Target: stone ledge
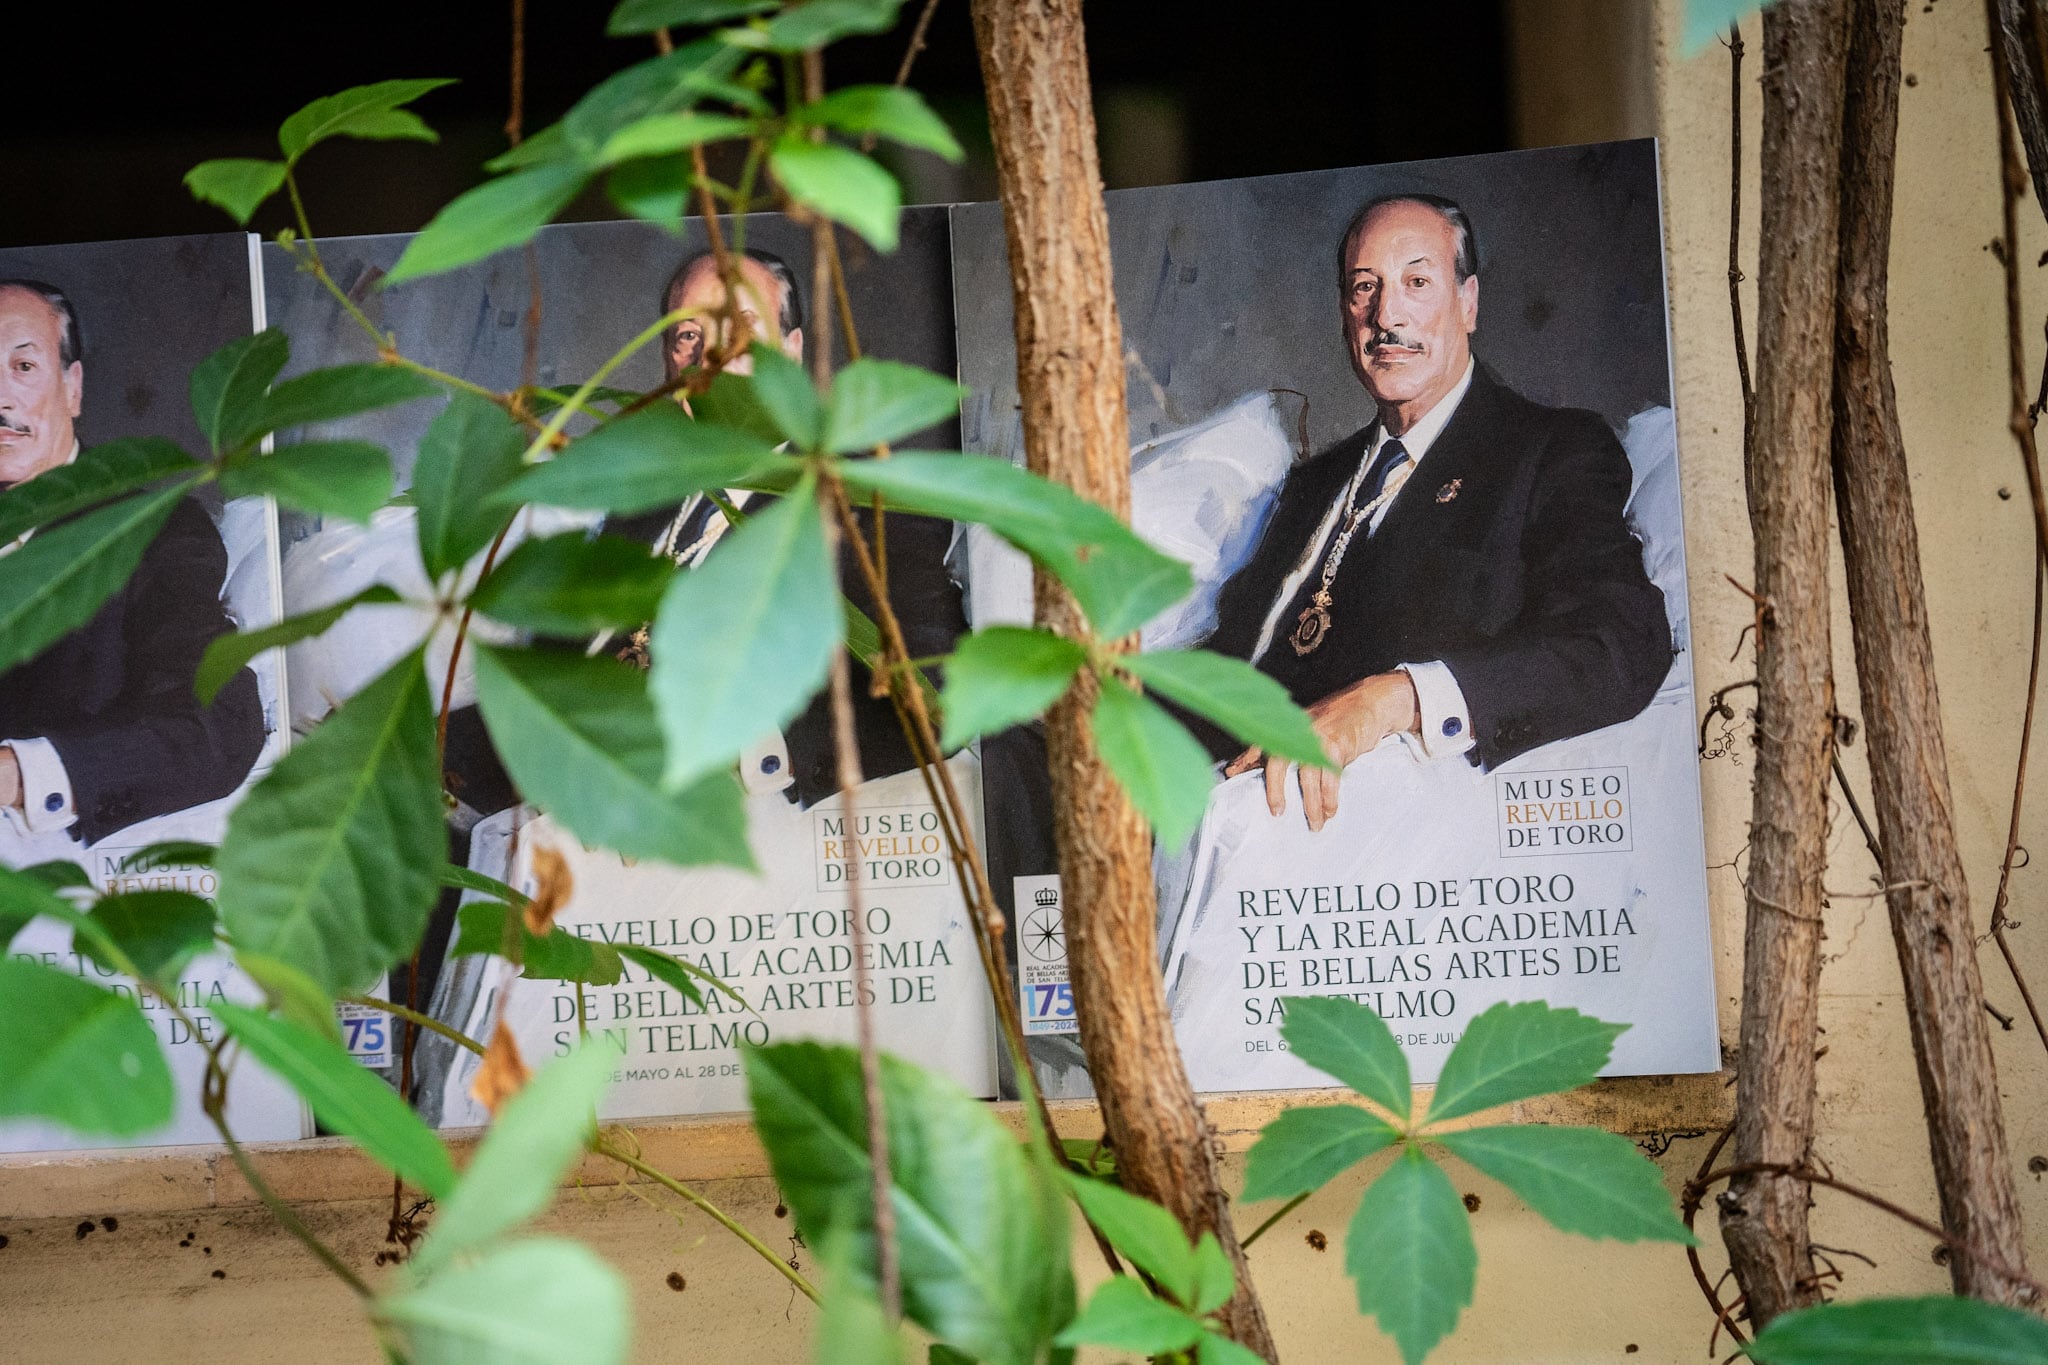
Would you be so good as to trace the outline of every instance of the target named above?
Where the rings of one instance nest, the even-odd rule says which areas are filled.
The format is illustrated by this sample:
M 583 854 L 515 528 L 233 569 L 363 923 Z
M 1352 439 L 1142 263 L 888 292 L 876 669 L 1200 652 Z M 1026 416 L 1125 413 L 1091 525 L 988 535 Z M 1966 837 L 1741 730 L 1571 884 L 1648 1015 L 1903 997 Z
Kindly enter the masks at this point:
M 232 1159 L 218 1145 L 0 1155 L 0 1216 L 16 1219 L 101 1216 L 242 1207 L 260 1202 Z M 1592 1124 L 1630 1137 L 1726 1125 L 1733 1115 L 1731 1077 L 1723 1073 L 1605 1080 L 1579 1091 L 1510 1105 L 1498 1116 L 1519 1122 Z M 624 1126 L 638 1140 L 643 1160 L 682 1181 L 767 1176 L 767 1158 L 744 1115 L 636 1121 Z M 252 1145 L 247 1149 L 264 1178 L 284 1199 L 295 1204 L 378 1198 L 389 1193 L 391 1177 L 345 1139 L 325 1137 L 296 1142 Z M 1210 1095 L 1203 1102 L 1222 1152 L 1240 1153 L 1250 1146 L 1260 1128 L 1289 1107 L 1343 1102 L 1350 1092 L 1332 1089 Z M 1062 1137 L 1094 1137 L 1102 1130 L 1093 1101 L 1058 1101 L 1051 1106 Z M 582 1184 L 614 1184 L 627 1173 L 609 1159 L 586 1157 L 573 1178 Z M 449 1130 L 442 1134 L 461 1162 L 478 1141 L 480 1130 Z M 1005 1102 L 992 1108 L 1009 1126 L 1022 1132 L 1021 1106 Z

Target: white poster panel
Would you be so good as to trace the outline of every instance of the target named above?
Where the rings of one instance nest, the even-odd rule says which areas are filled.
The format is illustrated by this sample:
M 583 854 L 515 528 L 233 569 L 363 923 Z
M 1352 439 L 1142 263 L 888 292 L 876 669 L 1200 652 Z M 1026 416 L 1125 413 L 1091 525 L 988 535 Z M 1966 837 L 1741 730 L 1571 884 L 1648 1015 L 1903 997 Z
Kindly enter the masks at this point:
M 264 498 L 223 501 L 201 489 L 179 503 L 129 579 L 84 626 L 0 677 L 0 740 L 19 774 L 18 800 L 0 811 L 0 863 L 17 868 L 53 861 L 79 864 L 102 894 L 171 889 L 211 897 L 216 881 L 212 868 L 150 850 L 174 842 L 219 843 L 232 807 L 281 757 L 287 744 L 281 652 L 268 650 L 203 705 L 192 692 L 192 675 L 207 641 L 230 630 L 261 628 L 280 619 L 277 512 Z M 76 413 L 38 401 L 32 373 L 8 395 L 9 455 L 54 437 L 62 452 L 128 437 L 168 438 L 194 454 L 206 450 L 186 403 L 187 375 L 211 351 L 262 324 L 260 291 L 253 287 L 254 239 L 240 234 L 0 250 L 0 308 L 31 347 L 40 321 L 58 338 L 48 374 L 75 376 Z M 73 949 L 68 927 L 41 919 L 18 934 L 6 949 L 136 1000 L 166 1049 L 177 1097 L 172 1121 L 123 1145 L 181 1144 L 219 1140 L 199 1101 L 208 1045 L 221 1036 L 210 1006 L 221 1001 L 261 1004 L 262 992 L 222 953 L 203 954 L 185 967 L 175 988 L 178 1011 Z M 258 1066 L 236 1067 L 226 1116 L 239 1140 L 262 1141 L 306 1137 L 311 1121 L 294 1092 Z M 99 1148 L 111 1140 L 33 1121 L 0 1122 L 0 1151 Z
M 589 940 L 657 948 L 720 978 L 738 999 L 705 985 L 701 1007 L 630 962 L 617 984 L 582 988 L 587 1028 L 610 1037 L 626 1054 L 599 1108 L 602 1118 L 623 1119 L 745 1110 L 748 1098 L 739 1047 L 805 1038 L 850 1043 L 856 1038 L 856 975 L 849 876 L 857 863 L 862 889 L 866 977 L 879 1045 L 893 1054 L 942 1072 L 978 1095 L 995 1093 L 993 1021 L 973 931 L 922 776 L 910 771 L 864 783 L 849 817 L 836 795 L 804 810 L 774 791 L 748 799 L 749 841 L 762 871 L 756 876 L 728 868 L 677 869 L 587 848 L 548 818 L 510 810 L 478 826 L 475 862 L 510 859 L 486 870 L 531 893 L 535 851 L 548 847 L 563 856 L 575 889 L 555 924 Z M 568 1050 L 578 1039 L 576 984 L 516 978 L 500 959 L 469 956 L 451 961 L 435 1012 L 481 1040 L 505 1019 L 530 1066 Z M 488 1116 L 469 1093 L 479 1060 L 466 1051 L 419 1096 L 421 1110 L 444 1126 L 482 1125 Z M 971 754 L 950 760 L 955 782 L 971 802 L 980 777 Z
M 1214 761 L 1208 811 L 1187 847 L 1157 851 L 1160 964 L 1183 1055 L 1197 1088 L 1220 1092 L 1329 1084 L 1288 1055 L 1280 1030 L 1289 998 L 1333 994 L 1366 1003 L 1390 1025 L 1426 1084 L 1473 1016 L 1496 1002 L 1539 999 L 1625 1024 L 1607 1075 L 1712 1071 L 1719 1063 L 1707 913 L 1689 627 L 1654 143 L 1640 142 L 1111 193 L 1108 222 L 1129 363 L 1133 523 L 1143 537 L 1192 565 L 1197 591 L 1144 629 L 1145 649 L 1207 648 L 1251 662 L 1307 709 L 1342 767 L 1328 785 L 1245 752 L 1242 742 L 1182 712 Z M 967 449 L 1022 459 L 1001 215 L 977 204 L 954 210 L 955 267 Z M 983 742 L 992 874 L 1014 923 L 1026 924 L 1057 891 L 1039 736 L 1016 730 Z M 965 549 L 975 625 L 1029 621 L 1030 567 L 993 537 L 970 531 Z M 1089 1093 L 1073 1037 L 1041 1017 L 1026 1044 L 1048 1094 Z M 1021 939 L 1011 947 L 1027 1018 L 1055 971 Z

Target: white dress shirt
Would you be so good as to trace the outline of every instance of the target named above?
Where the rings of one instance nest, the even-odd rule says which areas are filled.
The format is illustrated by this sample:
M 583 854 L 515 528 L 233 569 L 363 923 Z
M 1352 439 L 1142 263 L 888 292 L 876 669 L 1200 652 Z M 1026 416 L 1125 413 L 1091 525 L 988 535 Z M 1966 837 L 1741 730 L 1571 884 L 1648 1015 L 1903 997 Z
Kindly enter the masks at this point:
M 1415 690 L 1420 720 L 1419 734 L 1404 736 L 1428 758 L 1466 753 L 1474 743 L 1471 720 L 1460 685 L 1442 660 L 1402 663 L 1394 670 L 1407 673 Z M 1267 616 L 1251 660 L 1256 665 L 1272 645 L 1282 616 L 1310 574 L 1320 572 L 1330 536 L 1351 504 L 1357 480 L 1348 480 L 1329 508 L 1295 569 L 1287 576 Z M 1369 517 L 1364 533 L 1375 534 L 1396 502 L 1415 481 L 1413 476 L 1462 401 L 1470 385 L 1477 362 L 1471 361 L 1455 387 L 1399 438 L 1409 457 L 1411 472 L 1407 482 Z M 1360 472 L 1368 470 L 1390 437 L 1383 423 L 1377 426 L 1360 457 Z

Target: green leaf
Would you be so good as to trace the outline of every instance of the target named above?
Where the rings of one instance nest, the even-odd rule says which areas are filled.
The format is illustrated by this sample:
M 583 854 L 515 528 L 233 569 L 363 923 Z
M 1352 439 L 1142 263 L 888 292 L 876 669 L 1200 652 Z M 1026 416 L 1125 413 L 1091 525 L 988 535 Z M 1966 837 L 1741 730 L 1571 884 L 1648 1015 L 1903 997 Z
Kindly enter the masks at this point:
M 693 974 L 704 976 L 729 993 L 732 989 L 701 969 L 663 952 L 634 944 L 614 944 L 615 949 L 622 958 L 648 971 L 653 978 L 669 986 L 701 1009 L 704 1003 L 702 992 L 692 978 Z
M 849 134 L 877 134 L 900 144 L 932 152 L 955 163 L 963 158 L 962 149 L 947 126 L 918 93 L 906 87 L 890 85 L 861 85 L 843 88 L 797 110 L 796 117 L 804 123 L 830 127 Z
M 756 867 L 746 839 L 744 797 L 730 772 L 709 771 L 677 791 L 663 787 L 661 737 L 645 671 L 609 659 L 554 652 L 478 647 L 475 664 L 482 712 L 503 761 L 522 793 L 587 842 L 634 858 L 658 858 L 680 866 L 721 864 L 751 871 Z
M 1067 1165 L 1083 1174 L 1113 1184 L 1118 1184 L 1117 1164 L 1114 1150 L 1106 1145 L 1106 1139 L 1074 1138 L 1060 1139 L 1060 1150 Z
M 818 1250 L 818 1262 L 826 1272 L 826 1284 L 810 1355 L 816 1365 L 904 1365 L 905 1344 L 901 1331 L 890 1323 L 871 1287 L 862 1283 L 853 1269 L 844 1238 L 829 1240 Z
M 90 876 L 83 867 L 71 862 L 54 860 L 29 865 L 18 870 L 21 874 L 55 890 L 71 889 L 90 890 L 93 884 Z M 161 844 L 142 850 L 143 855 L 155 849 L 176 848 L 177 844 Z M 136 854 L 123 859 L 121 865 L 127 871 L 131 860 L 143 856 Z M 190 847 L 206 847 L 199 844 Z
M 942 748 L 957 749 L 974 739 L 1036 718 L 1065 692 L 1075 674 L 1087 661 L 1086 651 L 1081 645 L 1044 630 L 997 625 L 963 637 L 945 663 Z
M 305 1031 L 328 1038 L 338 1045 L 342 1034 L 335 1013 L 335 1003 L 330 994 L 304 972 L 278 959 L 237 948 L 235 956 L 238 967 L 261 987 L 270 1007 Z
M 678 790 L 734 761 L 746 747 L 799 712 L 821 685 L 844 630 L 839 591 L 811 481 L 808 475 L 792 496 L 778 501 L 726 536 L 715 554 L 672 581 L 652 628 L 650 687 L 667 746 L 664 786 Z
M 1281 758 L 1325 768 L 1333 766 L 1306 712 L 1294 703 L 1284 686 L 1244 661 L 1206 651 L 1162 651 L 1128 655 L 1118 662 L 1155 692 L 1211 720 L 1245 742 Z
M 0 1052 L 0 1117 L 32 1117 L 53 1120 L 79 1132 L 131 1136 L 165 1124 L 173 1116 L 173 1080 L 154 1032 L 134 1001 L 34 961 L 0 957 Z
M 13 540 L 24 532 L 73 515 L 109 499 L 145 487 L 171 475 L 196 472 L 199 464 L 175 444 L 157 437 L 123 438 L 85 449 L 74 462 L 49 469 L 0 493 L 0 545 Z
M 89 621 L 133 573 L 143 554 L 193 483 L 189 479 L 150 493 L 140 494 L 39 533 L 0 561 L 0 674 L 33 657 Z
M 1477 1260 L 1467 1213 L 1461 1199 L 1444 1172 L 1412 1146 L 1366 1192 L 1351 1223 L 1346 1244 L 1346 1269 L 1356 1282 L 1360 1311 L 1376 1317 L 1382 1330 L 1396 1340 L 1406 1365 L 1417 1365 L 1454 1327 L 1473 1294 Z
M 422 559 L 431 580 L 463 566 L 474 555 L 486 548 L 511 519 L 513 510 L 492 497 L 520 474 L 527 439 L 505 410 L 481 397 L 456 391 L 422 437 L 410 487 L 418 509 L 418 530 Z
M 284 646 L 324 633 L 358 605 L 397 603 L 403 599 L 391 588 L 380 583 L 342 601 L 258 630 L 223 635 L 210 642 L 201 660 L 193 688 L 202 703 L 208 703 L 247 664 L 267 649 Z
M 556 927 L 549 934 L 529 940 L 522 975 L 530 979 L 575 982 L 599 986 L 616 984 L 623 975 L 622 957 L 613 946 L 594 940 L 587 940 Z
M 1207 1331 L 1197 1345 L 1197 1365 L 1264 1365 L 1263 1357 L 1236 1342 L 1213 1331 Z
M 623 958 L 650 971 L 655 977 L 701 1005 L 701 994 L 694 983 L 698 980 L 704 981 L 745 1010 L 758 1013 L 735 988 L 716 975 L 692 963 L 658 950 L 638 945 L 620 943 L 613 945 Z
M 1168 713 L 1115 678 L 1103 678 L 1091 719 L 1096 749 L 1136 807 L 1152 825 L 1161 844 L 1176 849 L 1184 845 L 1204 815 L 1212 783 L 1211 760 L 1199 742 Z
M 723 95 L 723 82 L 745 58 L 744 53 L 715 38 L 705 38 L 631 66 L 605 79 L 579 99 L 562 121 L 564 148 L 587 167 L 613 135 L 630 125 L 652 115 L 689 109 L 714 90 Z M 759 97 L 743 91 L 758 106 Z
M 772 450 L 772 441 L 707 421 L 694 421 L 675 404 L 663 402 L 607 423 L 573 442 L 564 453 L 523 473 L 497 496 L 501 504 L 526 503 L 627 514 L 675 505 L 696 493 L 745 485 L 758 475 L 796 474 L 800 462 Z
M 347 702 L 294 748 L 233 810 L 219 857 L 218 903 L 222 920 L 238 947 L 278 958 L 302 970 L 329 993 L 360 989 L 415 948 L 436 895 L 436 870 L 447 854 L 432 710 L 421 652 L 415 650 Z
M 488 182 L 462 195 L 443 208 L 411 242 L 379 286 L 385 288 L 414 279 L 455 269 L 526 242 L 575 198 L 592 173 L 579 164 L 545 163 Z
M 522 142 L 484 163 L 482 169 L 495 173 L 552 162 L 573 162 L 579 160 L 568 139 L 566 128 L 558 121 L 526 137 Z
M 805 368 L 776 347 L 758 339 L 748 347 L 753 369 L 750 376 L 739 377 L 751 390 L 753 398 L 778 431 L 799 452 L 818 450 L 824 434 L 825 408 Z
M 885 1054 L 880 1061 L 906 1316 L 963 1353 L 992 1365 L 1027 1365 L 1073 1313 L 1074 1294 L 1068 1258 L 1068 1223 L 1062 1202 L 1015 1139 L 983 1104 L 950 1081 Z M 857 1272 L 870 1283 L 873 1272 L 872 1183 L 866 1148 L 866 1111 L 857 1051 L 806 1042 L 747 1049 L 744 1054 L 757 1130 L 767 1148 L 778 1185 L 808 1239 L 845 1237 Z
M 533 413 L 540 415 L 550 415 L 558 409 L 567 405 L 570 399 L 582 389 L 582 384 L 570 382 L 551 387 L 534 387 L 526 390 Z M 643 396 L 637 391 L 597 383 L 584 397 L 582 411 L 595 416 L 604 416 L 593 407 L 599 404 L 622 406 L 634 404 Z
M 605 167 L 640 158 L 671 155 L 705 143 L 747 136 L 754 126 L 746 119 L 686 110 L 678 112 L 654 114 L 621 128 L 607 139 L 597 156 L 597 165 Z
M 320 141 L 339 136 L 378 140 L 391 139 L 438 140 L 433 131 L 414 114 L 399 107 L 454 81 L 446 79 L 400 79 L 362 85 L 312 101 L 285 120 L 279 131 L 279 144 L 289 162 L 295 162 Z
M 1522 1125 L 1487 1127 L 1434 1135 L 1434 1140 L 1483 1173 L 1502 1183 L 1544 1218 L 1563 1231 L 1626 1242 L 1649 1240 L 1698 1245 L 1678 1218 L 1658 1168 L 1625 1138 L 1595 1128 Z
M 557 926 L 539 937 L 526 930 L 522 913 L 498 901 L 475 901 L 459 907 L 457 918 L 458 933 L 450 956 L 495 955 L 522 966 L 522 975 L 529 979 L 607 985 L 616 983 L 623 974 L 622 955 L 612 945 L 579 937 Z
M 584 635 L 612 628 L 632 629 L 652 619 L 675 566 L 665 557 L 650 554 L 647 545 L 621 537 L 573 533 L 522 542 L 480 583 L 471 597 L 471 606 L 498 621 L 545 635 Z
M 693 186 L 693 169 L 688 157 L 678 155 L 630 161 L 616 167 L 606 175 L 605 190 L 608 197 L 626 215 L 657 225 L 672 237 L 681 237 L 683 228 L 682 220 L 690 211 L 690 198 Z
M 0 948 L 4 948 L 27 925 L 40 916 L 67 920 L 78 913 L 71 903 L 57 892 L 64 886 L 90 887 L 90 881 L 57 883 L 54 879 L 67 864 L 43 864 L 36 868 L 19 870 L 0 865 Z
M 1911 1298 L 1884 1298 L 1844 1304 L 1828 1304 L 1778 1316 L 1746 1349 L 1747 1356 L 1766 1365 L 1934 1365 L 2037 1365 L 2048 1358 L 2048 1325 L 2030 1313 L 1963 1297 L 1928 1296 Z
M 1100 635 L 1110 639 L 1135 630 L 1193 590 L 1193 577 L 1186 565 L 1154 550 L 1105 508 L 1004 461 L 988 457 L 924 452 L 899 452 L 888 459 L 843 462 L 836 468 L 846 486 L 864 493 L 881 492 L 892 509 L 984 524 L 1051 571 L 1069 589 Z
M 262 1065 L 290 1084 L 328 1129 L 352 1139 L 379 1164 L 439 1199 L 446 1199 L 456 1186 L 456 1172 L 446 1147 L 389 1085 L 356 1061 L 341 1042 L 292 1021 L 234 1004 L 218 1003 L 210 1007 L 228 1030 Z
M 265 397 L 267 390 L 288 359 L 289 346 L 285 333 L 273 328 L 235 340 L 213 352 L 195 368 L 189 382 L 189 401 L 199 428 L 216 454 L 233 445 L 236 434 L 245 427 Z
M 792 200 L 830 220 L 841 223 L 864 237 L 878 252 L 891 253 L 897 248 L 902 191 L 894 177 L 875 160 L 858 152 L 828 143 L 812 143 L 793 133 L 782 136 L 770 154 L 770 167 Z M 828 5 L 831 0 L 810 0 L 795 13 Z
M 1305 1063 L 1328 1073 L 1401 1119 L 1410 1118 L 1413 1085 L 1407 1059 L 1382 1019 L 1368 1007 L 1351 1000 L 1334 997 L 1304 997 L 1287 1000 L 1282 1035 L 1295 1055 Z
M 1540 1001 L 1496 1004 L 1472 1019 L 1442 1068 L 1426 1117 L 1431 1125 L 1524 1098 L 1573 1089 L 1591 1082 L 1610 1057 L 1613 1042 L 1629 1025 L 1608 1023 L 1568 1008 L 1553 1008 Z
M 522 908 L 531 899 L 516 889 L 501 881 L 452 863 L 444 863 L 439 873 L 440 885 L 474 891 L 491 898 L 499 900 L 515 908 Z
M 1265 1127 L 1247 1155 L 1245 1188 L 1242 1197 L 1246 1202 L 1288 1197 L 1316 1190 L 1352 1165 L 1400 1141 L 1400 1132 L 1369 1112 L 1351 1105 L 1299 1107 L 1285 1111 Z
M 175 983 L 185 964 L 212 945 L 215 914 L 211 901 L 191 893 L 174 890 L 143 890 L 101 897 L 87 915 L 147 980 Z M 72 946 L 110 971 L 123 969 L 96 946 L 90 936 L 77 935 Z
M 623 0 L 612 13 L 606 31 L 609 36 L 626 36 L 649 33 L 664 28 L 699 26 L 721 23 L 780 8 L 785 0 Z
M 728 371 L 718 373 L 704 392 L 692 400 L 692 408 L 698 420 L 745 433 L 758 438 L 764 448 L 773 447 L 786 441 L 788 437 L 777 420 L 766 408 L 755 390 L 753 377 Z
M 837 453 L 861 451 L 890 442 L 957 415 L 962 388 L 952 380 L 919 367 L 865 357 L 849 365 L 835 377 L 830 392 L 823 439 L 825 449 Z
M 1193 1302 L 1199 1277 L 1194 1249 L 1180 1223 L 1164 1207 L 1103 1181 L 1082 1177 L 1069 1171 L 1064 1174 L 1068 1189 L 1091 1223 L 1119 1250 L 1179 1303 Z
M 561 1179 L 583 1151 L 591 1131 L 594 1106 L 617 1066 L 622 1054 L 600 1035 L 539 1069 L 525 1087 L 504 1106 L 475 1153 L 454 1193 L 443 1202 L 429 1233 L 410 1262 L 416 1274 L 429 1277 L 458 1254 L 476 1248 L 537 1214 L 549 1204 Z
M 1215 1311 L 1230 1300 L 1236 1290 L 1236 1274 L 1230 1259 L 1213 1232 L 1203 1231 L 1194 1249 L 1196 1278 L 1193 1298 L 1188 1307 L 1198 1315 Z
M 182 181 L 196 200 L 215 204 L 228 213 L 238 225 L 246 226 L 257 209 L 283 186 L 289 168 L 281 161 L 244 158 L 225 158 L 205 161 L 188 172 Z
M 1180 1350 L 1194 1344 L 1203 1334 L 1202 1323 L 1179 1308 L 1152 1297 L 1136 1279 L 1118 1275 L 1102 1283 L 1079 1316 L 1056 1337 L 1058 1344 L 1072 1346 L 1088 1344 L 1155 1355 Z
M 493 1248 L 472 1261 L 440 1271 L 406 1292 L 379 1300 L 372 1312 L 402 1341 L 410 1365 L 617 1365 L 628 1357 L 632 1309 L 629 1291 L 619 1274 L 583 1245 L 564 1240 L 532 1237 Z
M 254 452 L 224 468 L 221 477 L 222 492 L 229 498 L 269 495 L 284 507 L 365 524 L 393 495 L 393 473 L 388 453 L 379 446 L 363 441 L 332 441 L 295 444 L 266 455 Z
M 435 395 L 439 386 L 419 373 L 387 364 L 357 363 L 314 370 L 280 383 L 254 405 L 238 425 L 222 435 L 223 448 L 248 444 L 265 433 L 341 419 Z
M 771 51 L 791 53 L 824 46 L 846 36 L 883 33 L 894 27 L 901 0 L 807 0 L 805 4 L 790 6 L 768 23 L 756 42 Z

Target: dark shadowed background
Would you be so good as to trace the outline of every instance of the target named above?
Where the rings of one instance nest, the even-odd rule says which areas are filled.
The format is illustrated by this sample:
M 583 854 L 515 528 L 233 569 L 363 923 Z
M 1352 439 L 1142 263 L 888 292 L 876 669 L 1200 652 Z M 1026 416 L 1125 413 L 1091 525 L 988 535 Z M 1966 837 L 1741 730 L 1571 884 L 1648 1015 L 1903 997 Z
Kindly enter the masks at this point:
M 303 102 L 355 84 L 394 77 L 458 77 L 461 84 L 430 94 L 416 107 L 442 135 L 441 144 L 331 142 L 307 158 L 303 186 L 315 231 L 327 236 L 416 230 L 443 203 L 481 179 L 480 164 L 506 147 L 511 7 L 507 0 L 364 0 L 301 15 L 249 0 L 174 6 L 11 5 L 5 27 L 10 131 L 0 192 L 0 246 L 214 231 L 230 225 L 217 210 L 194 203 L 179 183 L 186 169 L 213 156 L 276 156 L 276 125 Z M 1509 113 L 1519 10 L 1548 0 L 1451 0 L 1431 5 L 1289 5 L 1257 12 L 1220 0 L 1160 5 L 1092 3 L 1086 15 L 1106 179 L 1112 187 L 1211 179 L 1497 150 L 1514 144 Z M 971 154 L 964 169 L 925 159 L 905 167 L 912 202 L 992 199 L 995 189 L 968 0 L 942 0 L 912 80 L 955 125 Z M 528 5 L 526 131 L 558 119 L 576 96 L 616 70 L 653 54 L 649 40 L 603 37 L 610 2 Z M 827 75 L 832 84 L 893 80 L 921 0 L 907 0 L 897 32 L 834 45 Z M 572 218 L 618 216 L 594 194 L 571 209 Z M 288 220 L 275 205 L 254 224 L 267 237 Z

